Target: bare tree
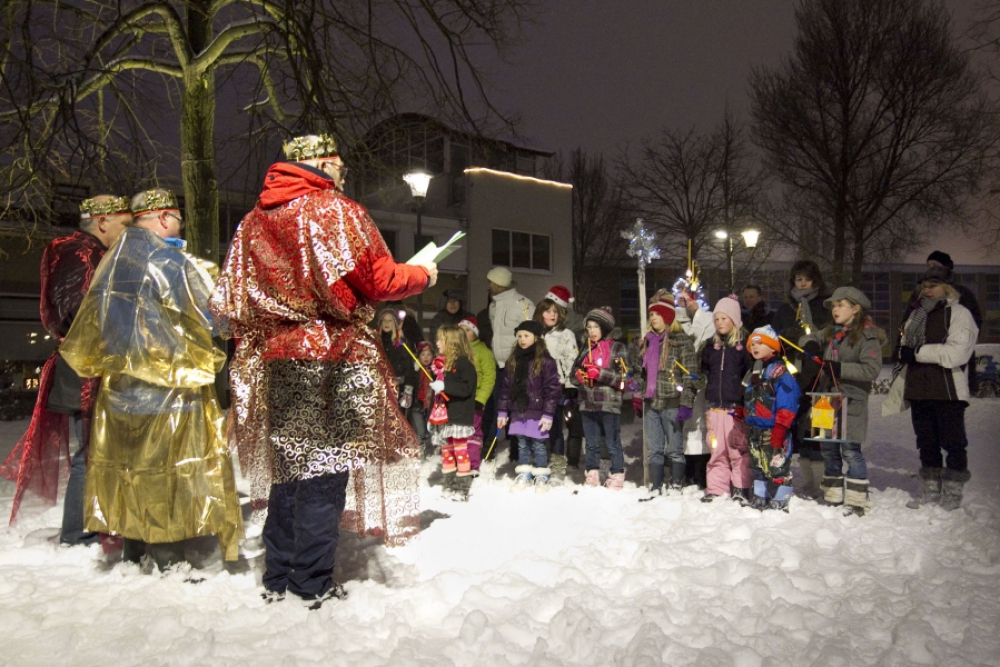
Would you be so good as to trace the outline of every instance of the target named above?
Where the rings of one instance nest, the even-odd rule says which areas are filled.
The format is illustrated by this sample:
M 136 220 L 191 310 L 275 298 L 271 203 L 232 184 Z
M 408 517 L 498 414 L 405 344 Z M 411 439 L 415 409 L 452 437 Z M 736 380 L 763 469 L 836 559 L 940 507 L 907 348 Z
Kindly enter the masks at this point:
M 573 273 L 573 292 L 577 301 L 585 308 L 600 305 L 597 301 L 605 292 L 609 282 L 617 288 L 619 270 L 626 260 L 626 243 L 619 234 L 634 221 L 634 212 L 627 209 L 622 191 L 609 174 L 602 154 L 591 156 L 578 147 L 570 154 L 568 166 L 560 155 L 547 164 L 547 176 L 555 180 L 566 181 L 572 184 Z
M 860 280 L 863 263 L 899 253 L 922 242 L 922 232 L 930 226 L 956 220 L 983 174 L 987 156 L 997 138 L 990 102 L 982 91 L 982 78 L 970 67 L 969 56 L 954 45 L 949 16 L 940 3 L 917 0 L 804 0 L 795 11 L 799 33 L 792 53 L 779 68 L 756 68 L 750 79 L 755 142 L 764 150 L 767 166 L 784 186 L 793 227 L 786 230 L 786 238 L 814 256 L 831 257 L 830 266 L 839 279 Z
M 213 259 L 218 257 L 218 190 L 216 129 L 240 141 L 245 155 L 261 144 L 274 148 L 274 132 L 331 131 L 349 146 L 368 126 L 402 108 L 424 111 L 476 132 L 508 126 L 509 120 L 490 102 L 475 56 L 478 51 L 500 52 L 515 40 L 534 0 L 441 0 L 415 3 L 408 0 L 74 0 L 67 2 L 8 0 L 3 9 L 0 102 L 0 150 L 6 150 L 6 163 L 17 163 L 26 172 L 10 180 L 21 187 L 41 173 L 86 170 L 99 173 L 111 163 L 124 164 L 128 174 L 149 155 L 136 155 L 133 146 L 176 132 L 191 250 Z M 246 111 L 246 126 L 231 122 L 219 127 L 217 99 Z
M 637 159 L 625 151 L 617 161 L 622 185 L 630 198 L 630 203 L 659 235 L 665 258 L 685 263 L 690 239 L 693 256 L 703 263 L 714 261 L 731 265 L 728 242 L 719 243 L 715 236 L 716 231 L 725 231 L 731 238 L 747 227 L 760 225 L 764 180 L 747 143 L 743 128 L 727 109 L 723 121 L 711 133 L 699 134 L 693 129 L 685 132 L 665 128 L 656 140 L 643 140 Z M 766 253 L 752 255 L 758 258 L 766 257 Z

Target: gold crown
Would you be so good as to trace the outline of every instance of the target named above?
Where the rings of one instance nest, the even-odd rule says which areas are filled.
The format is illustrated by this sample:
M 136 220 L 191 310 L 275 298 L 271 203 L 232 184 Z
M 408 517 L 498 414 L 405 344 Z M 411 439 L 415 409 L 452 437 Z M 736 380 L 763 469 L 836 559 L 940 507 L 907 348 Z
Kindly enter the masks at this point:
M 95 216 L 131 213 L 128 197 L 113 196 L 105 195 L 97 197 L 83 200 L 80 204 L 80 209 L 81 219 L 88 219 Z
M 318 135 L 307 135 L 294 138 L 284 143 L 283 148 L 287 160 L 296 161 L 333 157 L 338 155 L 336 142 L 333 136 L 325 134 Z
M 136 217 L 152 211 L 159 211 L 173 209 L 179 209 L 178 201 L 174 193 L 169 190 L 163 189 L 152 189 L 134 195 L 132 199 L 132 206 L 133 212 Z

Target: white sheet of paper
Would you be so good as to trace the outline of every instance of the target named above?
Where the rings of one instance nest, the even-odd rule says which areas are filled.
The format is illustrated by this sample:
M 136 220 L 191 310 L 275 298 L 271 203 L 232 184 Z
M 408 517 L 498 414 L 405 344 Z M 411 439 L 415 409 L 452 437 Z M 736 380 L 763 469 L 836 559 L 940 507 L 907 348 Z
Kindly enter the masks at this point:
M 405 263 L 412 265 L 422 265 L 430 263 L 439 263 L 456 250 L 462 246 L 452 245 L 465 236 L 465 232 L 459 230 L 446 242 L 442 245 L 438 246 L 433 242 L 429 243 Z

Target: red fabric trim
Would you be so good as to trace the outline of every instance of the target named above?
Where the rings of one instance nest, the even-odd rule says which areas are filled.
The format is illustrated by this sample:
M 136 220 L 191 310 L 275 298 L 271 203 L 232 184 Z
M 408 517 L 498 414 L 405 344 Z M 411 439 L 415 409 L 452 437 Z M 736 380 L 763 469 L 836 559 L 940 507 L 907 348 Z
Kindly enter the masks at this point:
M 766 419 L 770 419 L 773 415 L 772 411 L 762 402 L 758 401 L 755 405 L 754 414 L 759 417 Z

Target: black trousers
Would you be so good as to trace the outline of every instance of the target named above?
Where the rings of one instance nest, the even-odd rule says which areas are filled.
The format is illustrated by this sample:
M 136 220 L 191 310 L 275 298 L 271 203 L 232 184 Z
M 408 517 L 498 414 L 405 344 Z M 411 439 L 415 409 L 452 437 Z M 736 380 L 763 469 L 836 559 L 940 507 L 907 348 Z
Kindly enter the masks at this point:
M 335 554 L 339 541 L 339 522 L 346 503 L 346 491 L 349 473 L 343 472 L 302 480 L 272 485 L 268 503 L 268 515 L 263 529 L 262 538 L 266 549 L 265 558 L 266 571 L 263 577 L 264 587 L 271 591 L 281 592 L 288 591 L 306 599 L 319 598 L 331 588 Z
M 964 412 L 968 404 L 964 401 L 932 400 L 912 400 L 911 405 L 911 417 L 922 467 L 929 468 L 944 468 L 955 471 L 964 471 L 968 470 L 967 451 L 967 439 L 964 418 Z M 947 454 L 946 462 L 943 452 Z

